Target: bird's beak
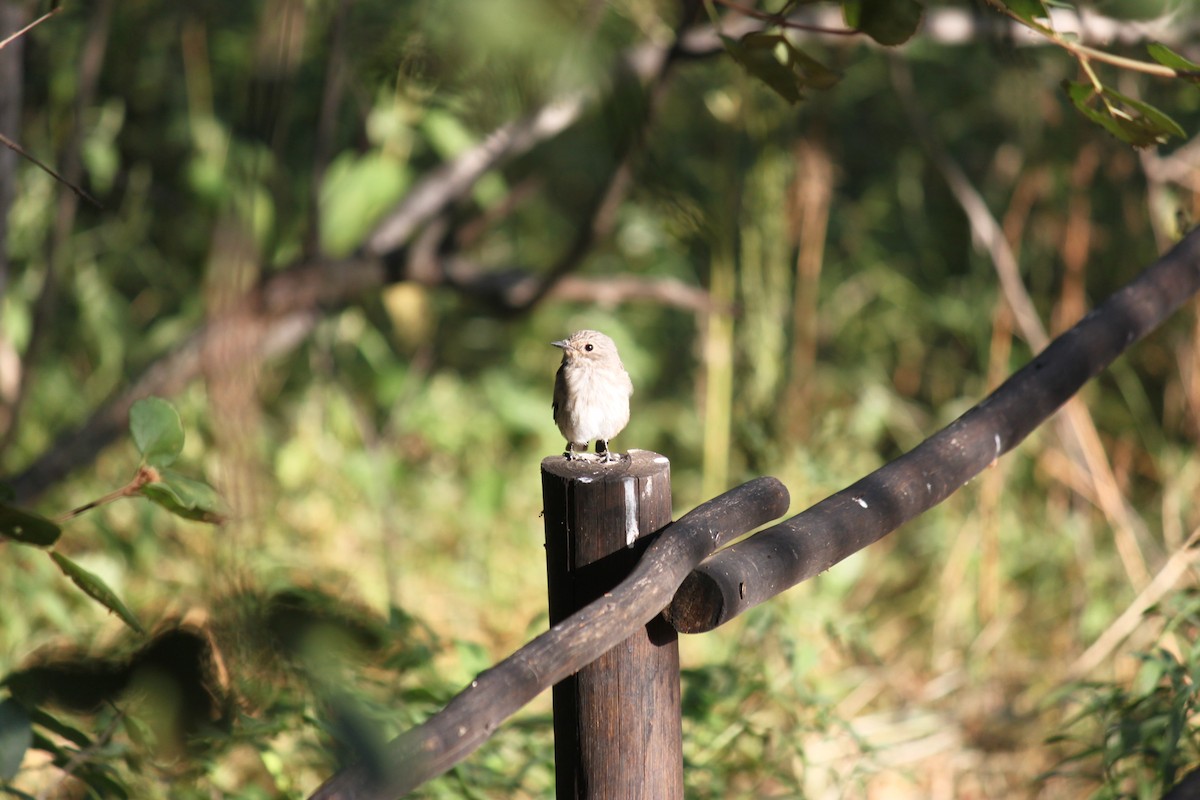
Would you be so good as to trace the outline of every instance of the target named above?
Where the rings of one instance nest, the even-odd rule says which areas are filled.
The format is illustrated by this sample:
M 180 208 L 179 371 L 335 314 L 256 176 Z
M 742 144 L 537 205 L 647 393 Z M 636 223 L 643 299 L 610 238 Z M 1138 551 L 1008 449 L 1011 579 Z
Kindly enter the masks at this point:
M 568 341 L 564 340 L 557 341 L 551 342 L 551 345 L 557 347 L 561 349 L 565 349 Z

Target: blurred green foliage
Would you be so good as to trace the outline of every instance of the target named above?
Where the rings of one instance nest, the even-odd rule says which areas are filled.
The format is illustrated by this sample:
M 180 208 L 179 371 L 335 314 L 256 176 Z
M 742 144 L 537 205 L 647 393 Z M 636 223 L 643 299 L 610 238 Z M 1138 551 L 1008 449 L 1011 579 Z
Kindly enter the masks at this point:
M 658 0 L 450 2 L 101 2 L 70 5 L 24 38 L 21 145 L 52 166 L 79 156 L 78 180 L 104 207 L 79 202 L 62 232 L 65 189 L 31 164 L 21 163 L 5 249 L 9 265 L 0 312 L 0 394 L 9 431 L 0 466 L 14 475 L 262 278 L 317 257 L 350 255 L 394 204 L 439 165 L 553 99 L 581 91 L 594 99 L 576 124 L 478 181 L 449 217 L 463 256 L 490 269 L 544 273 L 567 252 L 610 172 L 632 146 L 630 191 L 575 273 L 587 279 L 669 279 L 708 290 L 736 311 L 706 315 L 651 299 L 546 301 L 519 315 L 451 286 L 406 280 L 325 309 L 299 346 L 262 360 L 221 350 L 171 398 L 189 434 L 178 456 L 218 488 L 232 519 L 213 529 L 144 503 L 111 504 L 68 524 L 55 549 L 120 596 L 150 633 L 136 638 L 33 549 L 0 543 L 0 675 L 108 675 L 115 690 L 81 707 L 63 703 L 30 720 L 34 749 L 12 785 L 29 794 L 79 779 L 98 795 L 148 797 L 303 797 L 345 759 L 424 719 L 482 670 L 546 627 L 538 459 L 562 448 L 549 409 L 558 337 L 585 326 L 613 335 L 636 385 L 632 422 L 614 446 L 657 450 L 672 459 L 675 507 L 682 512 L 739 480 L 774 473 L 791 488 L 795 512 L 851 482 L 952 420 L 1031 355 L 1004 313 L 993 266 L 908 126 L 883 53 L 856 38 L 806 39 L 802 52 L 842 77 L 795 107 L 723 52 L 676 61 L 660 97 L 616 92 L 611 65 L 631 47 L 670 39 L 679 6 Z M 716 633 L 683 641 L 688 796 L 725 798 L 877 793 L 1076 796 L 1118 790 L 1137 747 L 1120 748 L 1098 723 L 1085 753 L 1055 737 L 1071 727 L 1073 709 L 1043 702 L 1067 682 L 1069 665 L 1137 595 L 1091 485 L 1050 425 L 949 501 L 876 546 Z M 1191 183 L 1147 181 L 1147 159 L 1079 116 L 1060 83 L 1082 79 L 1068 54 L 996 38 L 949 47 L 918 35 L 903 51 L 930 123 L 1016 241 L 1032 303 L 1058 330 L 1127 281 L 1198 213 Z M 1200 522 L 1198 331 L 1194 304 L 1084 391 L 1151 574 Z M 553 785 L 548 698 L 541 698 L 456 770 L 418 790 L 418 797 L 544 797 Z M 1143 671 L 1164 656 L 1130 657 L 1167 623 L 1149 624 L 1091 677 L 1107 687 L 1091 718 L 1165 719 L 1187 693 Z M 125 483 L 137 453 L 127 436 L 38 497 L 34 509 L 51 517 Z M 1195 132 L 1200 118 L 1196 87 L 1127 74 L 1112 81 Z M 0 778 L 11 772 L 3 751 L 27 723 L 8 702 L 0 706 Z M 796 278 L 809 230 L 825 241 L 811 286 Z M 830 184 L 806 196 L 804 147 L 830 168 Z M 105 50 L 94 76 L 80 55 L 98 41 Z M 1195 750 L 1177 748 L 1172 775 L 1194 765 Z M 13 368 L 27 391 L 13 425 Z M 343 82 L 339 103 L 324 108 L 331 73 Z

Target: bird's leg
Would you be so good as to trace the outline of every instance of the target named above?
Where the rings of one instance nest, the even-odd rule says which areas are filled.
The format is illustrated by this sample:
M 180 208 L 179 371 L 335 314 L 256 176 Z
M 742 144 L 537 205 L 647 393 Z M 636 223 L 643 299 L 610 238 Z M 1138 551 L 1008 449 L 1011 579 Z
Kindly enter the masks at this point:
M 566 450 L 564 453 L 564 457 L 568 460 L 572 460 L 577 458 L 575 453 L 576 443 L 568 441 Z M 580 447 L 580 456 L 586 455 L 587 444 L 585 441 Z
M 609 463 L 621 460 L 620 456 L 612 452 L 608 449 L 608 444 L 606 440 L 597 439 L 595 447 L 595 450 L 602 463 Z

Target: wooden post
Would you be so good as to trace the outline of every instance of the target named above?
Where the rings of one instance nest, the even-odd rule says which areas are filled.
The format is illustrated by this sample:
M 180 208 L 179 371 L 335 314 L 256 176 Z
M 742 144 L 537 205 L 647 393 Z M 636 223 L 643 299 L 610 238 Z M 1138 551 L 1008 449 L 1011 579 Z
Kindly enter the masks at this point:
M 557 800 L 620 798 L 624 800 L 682 800 L 683 795 L 679 656 L 676 633 L 658 616 L 644 628 L 553 688 Z M 670 522 L 671 504 L 669 460 L 655 453 L 635 450 L 618 463 L 602 464 L 557 456 L 543 459 L 541 469 L 545 520 L 550 622 L 556 623 L 615 587 L 631 570 L 651 534 Z

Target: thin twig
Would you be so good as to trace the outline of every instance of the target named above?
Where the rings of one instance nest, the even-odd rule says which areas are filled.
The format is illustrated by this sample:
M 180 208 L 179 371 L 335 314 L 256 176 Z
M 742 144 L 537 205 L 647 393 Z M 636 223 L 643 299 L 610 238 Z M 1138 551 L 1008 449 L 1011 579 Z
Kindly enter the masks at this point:
M 59 182 L 71 189 L 75 194 L 91 203 L 99 209 L 105 208 L 96 199 L 80 187 L 71 182 L 28 152 L 20 145 L 0 132 L 0 143 L 14 151 L 50 175 Z
M 102 497 L 80 506 L 53 519 L 54 523 L 62 524 L 81 515 L 86 512 L 120 499 L 138 494 L 143 486 L 159 481 L 160 477 L 158 472 L 152 467 L 143 465 L 129 482 L 124 486 Z
M 41 17 L 37 19 L 0 41 L 0 50 L 3 50 L 9 44 L 16 39 L 24 35 L 38 25 L 59 13 L 63 7 L 59 6 L 52 9 Z
M 1073 41 L 1065 37 L 1052 27 L 1022 18 L 1006 6 L 996 2 L 988 3 L 998 11 L 1018 23 L 1042 35 L 1045 39 L 1069 52 L 1076 57 L 1091 79 L 1095 82 L 1096 78 L 1087 65 L 1088 60 L 1098 61 L 1127 70 L 1164 78 L 1180 78 L 1195 79 L 1200 78 L 1200 72 L 1191 70 L 1179 70 L 1163 65 L 1120 56 Z
M 774 26 L 814 33 L 841 36 L 854 36 L 861 35 L 861 30 L 848 28 L 834 28 L 799 22 L 777 13 L 766 12 L 741 5 L 730 0 L 712 0 L 716 3 L 745 16 L 770 23 Z
M 663 98 L 670 70 L 679 53 L 677 45 L 662 51 L 661 58 L 650 73 L 643 88 L 646 93 L 643 112 L 636 131 L 623 134 L 617 159 L 604 185 L 595 197 L 592 208 L 585 223 L 581 225 L 567 250 L 552 267 L 531 295 L 519 301 L 516 310 L 524 311 L 533 307 L 546 297 L 562 279 L 577 268 L 597 242 L 609 236 L 615 226 L 619 208 L 633 182 L 633 159 L 643 143 L 648 129 Z M 676 32 L 675 41 L 679 41 L 690 25 L 690 21 L 684 21 Z
M 1068 669 L 1068 676 L 1073 679 L 1082 679 L 1100 664 L 1107 660 L 1113 651 L 1142 624 L 1145 613 L 1167 593 L 1200 557 L 1200 550 L 1196 547 L 1200 540 L 1200 527 L 1192 532 L 1182 547 L 1174 552 L 1154 577 L 1128 606 Z

